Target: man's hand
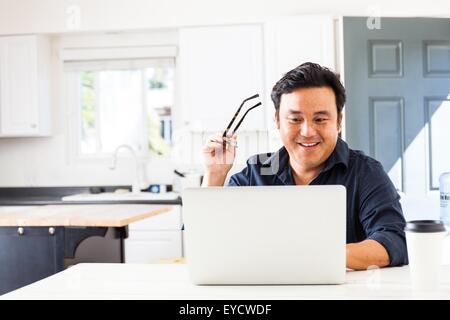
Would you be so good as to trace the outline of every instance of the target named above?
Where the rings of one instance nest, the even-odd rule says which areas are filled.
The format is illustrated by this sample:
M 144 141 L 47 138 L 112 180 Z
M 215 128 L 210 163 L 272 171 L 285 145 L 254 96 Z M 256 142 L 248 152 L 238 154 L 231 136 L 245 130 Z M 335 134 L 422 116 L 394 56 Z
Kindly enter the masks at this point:
M 237 136 L 235 135 L 229 138 L 223 138 L 220 134 L 209 138 L 202 151 L 203 161 L 205 168 L 205 174 L 203 180 L 203 186 L 223 186 L 228 173 L 232 167 L 235 157 Z
M 367 270 L 369 266 L 374 266 L 383 267 L 388 266 L 390 262 L 388 253 L 384 247 L 378 241 L 368 239 L 358 243 L 351 243 L 346 245 L 347 252 L 346 255 L 346 266 L 351 269 L 358 270 Z

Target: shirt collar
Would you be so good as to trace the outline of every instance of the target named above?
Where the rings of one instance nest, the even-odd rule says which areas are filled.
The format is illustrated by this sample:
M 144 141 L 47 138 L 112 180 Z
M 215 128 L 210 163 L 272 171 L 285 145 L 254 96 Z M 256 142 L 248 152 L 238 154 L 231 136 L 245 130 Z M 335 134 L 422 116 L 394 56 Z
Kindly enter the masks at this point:
M 267 160 L 263 162 L 263 166 L 267 168 L 271 173 L 276 175 L 285 185 L 296 185 L 293 178 L 291 166 L 289 164 L 289 155 L 284 146 L 276 152 L 271 155 Z M 323 172 L 327 171 L 339 164 L 343 164 L 347 170 L 348 166 L 349 158 L 349 149 L 347 143 L 340 138 L 338 138 L 335 148 L 329 158 L 326 160 L 324 169 L 321 171 Z
M 335 148 L 329 158 L 326 160 L 324 170 L 323 168 L 322 172 L 327 171 L 331 169 L 340 163 L 344 165 L 346 169 L 348 168 L 349 156 L 349 149 L 347 143 L 345 142 L 340 138 L 338 138 L 337 141 Z

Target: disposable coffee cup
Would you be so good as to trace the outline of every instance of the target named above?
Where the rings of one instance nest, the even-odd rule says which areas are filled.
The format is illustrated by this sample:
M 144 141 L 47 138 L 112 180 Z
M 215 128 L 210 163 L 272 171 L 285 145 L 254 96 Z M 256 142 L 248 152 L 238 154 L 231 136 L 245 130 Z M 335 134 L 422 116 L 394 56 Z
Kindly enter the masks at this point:
M 417 220 L 407 222 L 405 230 L 408 252 L 409 264 L 412 289 L 422 291 L 430 291 L 437 290 L 439 285 L 440 271 L 442 263 L 442 253 L 444 239 L 447 234 L 444 224 L 438 220 Z

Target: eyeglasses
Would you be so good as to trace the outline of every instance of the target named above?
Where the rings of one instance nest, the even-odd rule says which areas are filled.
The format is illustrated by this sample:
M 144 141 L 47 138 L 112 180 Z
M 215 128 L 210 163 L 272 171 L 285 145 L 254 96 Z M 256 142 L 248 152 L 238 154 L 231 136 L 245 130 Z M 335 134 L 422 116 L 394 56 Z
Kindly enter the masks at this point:
M 259 93 L 254 95 L 246 99 L 242 102 L 240 106 L 237 110 L 229 124 L 224 132 L 222 137 L 225 138 L 227 137 L 230 130 L 234 122 L 238 116 L 244 104 L 248 101 L 256 98 L 259 97 Z M 263 103 L 259 102 L 258 103 L 248 109 L 244 114 L 234 129 L 231 134 L 231 136 L 234 135 L 238 128 L 239 128 L 248 112 L 262 104 Z

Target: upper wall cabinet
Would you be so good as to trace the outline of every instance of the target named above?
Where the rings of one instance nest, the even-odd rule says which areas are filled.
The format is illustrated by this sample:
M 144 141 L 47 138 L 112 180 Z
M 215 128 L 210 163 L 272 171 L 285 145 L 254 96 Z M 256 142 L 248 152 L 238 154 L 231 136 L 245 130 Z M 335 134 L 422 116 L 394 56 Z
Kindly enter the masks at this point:
M 222 26 L 187 28 L 181 29 L 179 36 L 179 81 L 180 97 L 179 104 L 181 105 L 183 125 L 187 125 L 192 131 L 223 131 L 243 100 L 257 93 L 261 95 L 261 101 L 264 102 L 263 43 L 262 25 L 239 25 L 237 26 Z M 265 112 L 262 106 L 248 113 L 239 130 L 265 130 Z
M 268 77 L 272 77 L 271 82 L 278 80 L 284 73 L 305 62 L 313 62 L 318 63 L 332 69 L 336 67 L 334 19 L 330 16 L 300 16 L 267 22 L 264 27 L 266 56 Z
M 9 36 L 0 38 L 0 137 L 45 136 L 50 134 L 50 51 L 50 40 L 43 36 Z
M 273 120 L 275 110 L 270 99 L 270 94 L 273 86 L 286 72 L 305 62 L 312 62 L 320 64 L 333 70 L 337 69 L 335 24 L 335 20 L 330 16 L 299 16 L 297 17 L 287 18 L 280 20 L 275 20 L 265 23 L 264 28 L 265 58 L 266 99 L 267 111 L 268 112 L 266 116 L 268 129 L 274 133 L 271 137 L 270 145 L 272 150 L 282 145 L 278 134 L 275 128 Z

